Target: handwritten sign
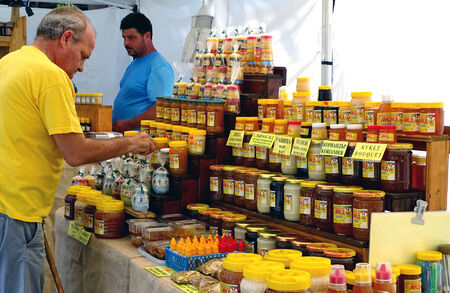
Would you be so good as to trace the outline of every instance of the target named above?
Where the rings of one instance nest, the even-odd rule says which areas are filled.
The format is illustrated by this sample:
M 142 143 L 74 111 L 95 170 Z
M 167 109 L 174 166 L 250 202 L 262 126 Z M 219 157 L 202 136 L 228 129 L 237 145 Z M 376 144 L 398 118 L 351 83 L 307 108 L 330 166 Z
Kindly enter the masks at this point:
M 343 157 L 345 154 L 348 144 L 348 142 L 344 141 L 331 141 L 325 140 L 322 145 L 320 155 L 326 155 L 330 156 Z
M 288 156 L 291 154 L 292 141 L 292 137 L 288 136 L 277 136 L 275 142 L 273 152 L 277 154 Z
M 242 147 L 245 131 L 241 131 L 231 130 L 226 144 L 228 146 L 237 147 L 241 148 Z
M 86 231 L 81 227 L 75 224 L 74 221 L 71 221 L 69 225 L 68 231 L 68 235 L 74 238 L 79 241 L 84 245 L 87 245 L 89 241 L 92 234 L 92 233 Z
M 363 143 L 357 143 L 354 150 L 352 157 L 352 159 L 355 159 L 371 161 L 380 162 L 383 156 L 387 146 L 387 144 L 364 143 Z
M 272 134 L 263 133 L 259 132 L 254 132 L 250 141 L 249 144 L 258 147 L 266 148 L 270 149 L 274 143 L 275 142 L 275 138 L 276 136 Z
M 293 155 L 301 157 L 306 157 L 308 152 L 311 141 L 311 139 L 297 138 L 299 137 L 295 138 L 291 153 Z
M 164 277 L 169 276 L 173 273 L 175 272 L 172 268 L 165 266 L 155 266 L 151 267 L 145 267 L 146 270 L 158 277 Z
M 180 284 L 174 283 L 172 284 L 181 290 L 187 293 L 197 293 L 198 291 L 198 289 L 194 286 L 190 284 Z

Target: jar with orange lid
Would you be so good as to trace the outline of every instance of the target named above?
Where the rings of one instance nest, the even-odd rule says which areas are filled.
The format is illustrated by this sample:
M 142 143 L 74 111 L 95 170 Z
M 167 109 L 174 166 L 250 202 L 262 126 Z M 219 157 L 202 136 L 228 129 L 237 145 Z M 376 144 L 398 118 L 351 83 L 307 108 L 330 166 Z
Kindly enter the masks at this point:
M 278 105 L 278 100 L 276 99 L 267 99 L 266 105 L 265 110 L 266 108 L 265 114 L 265 118 L 276 118 L 277 109 Z
M 310 100 L 311 95 L 311 91 L 300 92 L 298 91 L 293 93 L 292 108 L 292 119 L 298 121 L 305 121 L 305 106 L 306 102 Z
M 353 204 L 353 235 L 356 239 L 363 240 L 369 240 L 370 234 L 370 224 L 371 214 L 374 212 L 384 212 L 385 208 L 385 199 L 384 201 L 385 192 L 376 190 L 363 190 L 361 191 L 355 191 L 353 195 L 354 195 Z
M 313 292 L 311 289 L 311 280 L 310 275 L 307 271 L 286 270 L 284 271 L 270 274 L 266 279 L 266 283 L 267 289 L 264 293 L 283 293 L 287 292 L 294 293 L 309 293 Z
M 261 171 L 251 170 L 247 170 L 246 174 L 245 183 L 245 202 L 244 204 L 246 209 L 253 211 L 257 211 L 257 194 L 256 196 L 257 187 L 258 175 L 262 173 Z
M 366 142 L 375 143 L 379 142 L 378 141 L 379 131 L 381 126 L 379 125 L 369 125 L 367 129 Z
M 224 201 L 228 203 L 234 203 L 235 199 L 235 192 L 234 175 L 234 171 L 240 167 L 230 166 L 226 166 L 224 167 L 223 168 L 223 191 Z
M 267 99 L 258 99 L 258 120 L 261 121 L 265 118 L 266 118 L 266 110 L 267 104 L 269 100 Z
M 345 269 L 345 270 L 352 271 L 354 270 L 356 263 L 356 254 L 355 250 L 346 248 L 329 248 L 331 249 L 326 249 L 324 252 L 324 256 L 330 259 L 332 265 L 343 265 Z
M 72 185 L 67 189 L 66 193 L 65 202 L 64 217 L 68 220 L 74 220 L 75 214 L 75 203 L 77 199 L 76 197 L 77 193 L 83 190 L 90 190 L 90 186 L 80 185 Z
M 254 132 L 249 131 L 246 131 L 244 137 L 242 149 L 243 151 L 243 157 L 242 164 L 247 167 L 255 167 L 256 165 L 256 161 L 255 146 L 249 144 L 252 137 L 253 133 Z
M 180 124 L 181 108 L 181 100 L 177 99 L 172 99 L 170 106 L 171 108 L 171 123 L 175 125 L 176 125 Z
M 365 102 L 364 105 L 364 129 L 366 129 L 371 125 L 376 125 L 377 120 L 377 116 L 380 110 L 381 102 Z
M 299 184 L 301 185 L 300 198 L 300 202 L 299 206 L 300 210 L 300 219 L 299 217 L 300 224 L 307 225 L 309 226 L 314 224 L 314 202 L 315 190 L 317 185 L 326 182 L 320 181 L 303 181 Z
M 192 203 L 187 205 L 186 206 L 186 214 L 190 217 L 194 219 L 197 219 L 200 211 L 209 209 L 209 205 L 208 204 L 198 203 Z
M 144 132 L 150 135 L 150 120 L 141 120 L 140 124 L 141 126 L 140 131 L 143 132 Z
M 206 130 L 207 126 L 207 103 L 204 101 L 197 101 L 197 106 L 196 110 L 197 114 L 196 123 L 197 121 L 196 127 L 199 129 Z
M 165 97 L 163 103 L 163 122 L 166 123 L 170 123 L 171 121 L 171 102 L 172 98 L 168 97 Z
M 124 203 L 119 200 L 110 200 L 106 201 L 102 201 L 97 205 L 96 210 L 94 217 L 94 232 L 96 237 L 100 238 L 113 239 L 117 239 L 123 237 L 125 232 L 124 226 L 125 222 Z
M 420 103 L 420 116 L 419 120 L 420 128 L 420 135 L 442 135 L 444 130 L 444 102 L 439 102 L 437 103 Z
M 208 134 L 223 134 L 225 130 L 224 127 L 224 102 L 222 101 L 209 101 L 207 104 L 207 130 Z
M 296 137 L 300 137 L 301 133 L 301 121 L 289 121 L 288 124 L 287 135 L 289 136 Z
M 351 110 L 350 105 L 351 103 L 347 101 L 338 101 L 339 109 L 339 116 L 338 123 L 346 125 L 351 123 Z
M 223 259 L 223 268 L 219 275 L 220 285 L 220 292 L 241 292 L 240 287 L 241 282 L 244 277 L 243 274 L 244 267 L 248 265 L 261 260 L 261 256 L 256 254 L 248 253 L 230 253 Z
M 186 141 L 173 141 L 169 143 L 170 150 L 169 154 L 170 172 L 174 175 L 182 175 L 188 173 L 188 149 Z
M 164 109 L 163 106 L 164 100 L 162 97 L 158 97 L 156 100 L 156 106 L 155 121 L 159 122 L 163 122 Z
M 356 185 L 360 182 L 362 175 L 362 161 L 352 159 L 353 152 L 356 146 L 356 142 L 350 142 L 348 146 L 345 154 L 342 160 L 342 180 L 345 185 Z
M 371 102 L 372 92 L 352 92 L 351 95 L 352 99 L 350 103 L 351 111 L 350 123 L 355 124 L 363 124 L 364 122 L 364 103 L 367 102 Z
M 394 102 L 391 105 L 391 125 L 397 126 L 396 127 L 397 134 L 398 133 L 402 133 L 403 129 L 403 124 L 402 126 L 403 117 L 402 119 L 403 113 L 404 103 Z
M 234 231 L 237 222 L 245 221 L 247 218 L 247 216 L 242 214 L 238 214 L 228 215 L 224 214 L 226 215 L 222 215 L 222 224 L 221 228 L 222 234 L 220 235 L 225 235 L 228 237 L 233 236 L 234 238 Z
M 245 124 L 245 131 L 259 131 L 258 117 L 246 117 Z
M 332 188 L 334 192 L 333 197 L 333 229 L 335 233 L 339 235 L 348 236 L 352 235 L 353 225 L 353 194 L 355 191 L 359 191 L 364 188 L 357 186 L 340 186 Z
M 394 125 L 381 125 L 379 126 L 378 127 L 379 131 L 378 140 L 379 143 L 388 144 L 395 144 L 397 141 L 397 135 L 396 126 Z
M 210 231 L 213 235 L 217 234 L 220 236 L 222 236 L 222 217 L 225 215 L 233 215 L 233 213 L 228 211 L 217 211 L 209 213 L 209 219 Z
M 420 103 L 403 103 L 402 127 L 402 132 L 405 134 L 412 135 L 421 133 L 420 132 L 420 125 L 419 121 L 420 117 Z
M 265 133 L 273 133 L 274 131 L 275 122 L 275 118 L 263 118 L 262 121 L 262 127 L 261 131 Z
M 363 132 L 363 125 L 361 124 L 347 124 L 346 129 L 346 140 L 350 142 L 362 142 L 364 141 Z
M 345 131 L 346 126 L 342 124 L 331 124 L 330 126 L 329 137 L 328 139 L 332 141 L 345 141 L 346 139 L 346 129 Z
M 288 120 L 286 119 L 275 119 L 274 126 L 274 134 L 286 134 L 287 132 Z
M 405 144 L 399 143 L 397 144 L 392 144 L 388 145 L 381 162 L 381 186 L 383 191 L 390 192 L 408 192 L 411 188 L 411 183 L 412 148 L 412 144 Z
M 311 138 L 314 140 L 324 140 L 328 138 L 328 135 L 325 123 L 312 123 L 312 127 Z
M 338 246 L 332 243 L 311 243 L 307 245 L 307 252 L 308 256 L 313 257 L 318 257 L 323 258 L 324 256 L 324 251 L 328 249 L 338 248 L 336 247 Z
M 234 129 L 239 131 L 243 131 L 245 130 L 245 126 L 247 119 L 247 117 L 236 117 L 235 126 L 235 128 Z
M 223 170 L 224 166 L 220 165 L 213 165 L 209 167 L 210 171 L 209 173 L 210 185 L 210 197 L 211 201 L 216 202 L 222 201 L 223 199 L 223 175 L 224 171 Z
M 281 118 L 291 120 L 293 119 L 292 111 L 292 107 L 293 103 L 292 100 L 284 100 L 283 103 L 283 117 Z
M 326 184 L 318 184 L 316 187 L 313 206 L 314 206 L 314 220 L 313 218 L 314 225 L 317 229 L 327 231 L 332 231 L 333 221 L 333 188 L 339 186 L 330 182 Z
M 244 207 L 245 205 L 245 182 L 247 169 L 245 168 L 239 168 L 235 170 L 234 171 L 234 193 L 235 197 L 234 200 L 234 204 L 237 206 Z

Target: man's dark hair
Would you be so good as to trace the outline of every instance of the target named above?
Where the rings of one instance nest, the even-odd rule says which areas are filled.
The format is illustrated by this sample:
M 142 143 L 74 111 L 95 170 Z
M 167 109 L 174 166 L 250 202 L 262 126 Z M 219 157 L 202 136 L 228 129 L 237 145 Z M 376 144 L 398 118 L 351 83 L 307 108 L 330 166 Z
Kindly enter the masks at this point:
M 135 12 L 136 13 L 131 13 L 121 20 L 120 29 L 123 30 L 134 28 L 139 32 L 139 34 L 143 35 L 147 32 L 150 32 L 151 40 L 153 36 L 152 27 L 152 25 L 150 21 L 145 15 L 141 13 Z

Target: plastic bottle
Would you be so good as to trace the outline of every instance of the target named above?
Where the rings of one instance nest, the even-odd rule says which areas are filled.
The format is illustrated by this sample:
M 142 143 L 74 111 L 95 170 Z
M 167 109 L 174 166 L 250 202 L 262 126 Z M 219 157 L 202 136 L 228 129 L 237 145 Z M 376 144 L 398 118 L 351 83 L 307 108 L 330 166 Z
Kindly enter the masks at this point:
M 347 291 L 345 269 L 343 265 L 332 265 L 331 268 L 332 272 L 330 275 L 330 279 L 328 288 L 327 292 L 330 293 L 336 293 L 341 292 L 346 293 Z
M 391 293 L 395 293 L 396 291 L 396 286 L 393 284 L 392 279 L 392 270 L 390 262 L 377 262 L 376 266 L 376 270 L 375 272 L 376 276 L 375 281 L 373 285 L 373 292 L 376 293 L 387 292 Z
M 278 106 L 277 110 L 276 119 L 283 119 L 284 117 L 284 101 L 287 100 L 288 100 L 289 96 L 284 87 L 283 87 L 280 93 L 279 92 Z
M 370 264 L 366 263 L 358 263 L 357 265 L 356 263 L 355 274 L 355 282 L 352 293 L 373 293 L 371 275 L 371 271 Z
M 391 120 L 392 105 L 393 99 L 391 95 L 387 94 L 386 95 L 382 95 L 382 104 L 381 104 L 379 112 L 377 116 L 377 125 L 391 125 L 392 119 Z

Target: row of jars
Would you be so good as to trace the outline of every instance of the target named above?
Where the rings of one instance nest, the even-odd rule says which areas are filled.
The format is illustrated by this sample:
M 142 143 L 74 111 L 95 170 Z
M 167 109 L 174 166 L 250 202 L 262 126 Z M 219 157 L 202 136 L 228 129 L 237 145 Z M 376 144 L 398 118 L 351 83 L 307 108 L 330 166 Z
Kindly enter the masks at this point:
M 192 100 L 219 100 L 232 99 L 236 97 L 236 90 L 240 90 L 239 85 L 230 85 L 213 83 L 209 82 L 205 84 L 195 83 L 175 82 L 173 89 L 173 98 L 185 99 Z
M 110 196 L 102 195 L 100 191 L 90 189 L 88 186 L 78 185 L 74 185 L 67 189 L 65 200 L 64 217 L 68 220 L 73 220 L 75 224 L 82 227 L 88 232 L 94 233 L 96 237 L 100 238 L 113 239 L 122 238 L 125 234 L 125 223 L 124 202 L 120 200 L 115 200 Z

